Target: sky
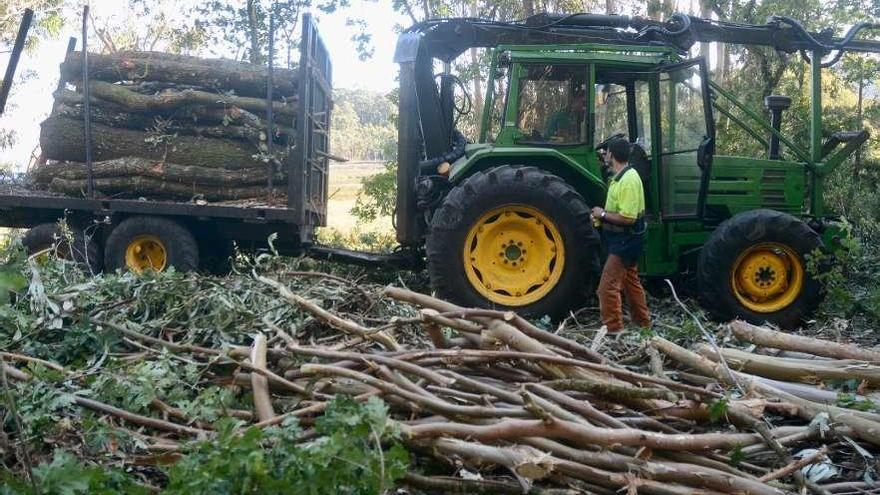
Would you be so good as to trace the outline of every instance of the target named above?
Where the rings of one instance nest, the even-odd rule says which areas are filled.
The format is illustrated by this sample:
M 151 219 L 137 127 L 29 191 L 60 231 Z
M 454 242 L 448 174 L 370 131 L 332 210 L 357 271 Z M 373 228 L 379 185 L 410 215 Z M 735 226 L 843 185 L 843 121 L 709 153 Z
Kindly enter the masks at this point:
M 392 60 L 397 36 L 395 25 L 408 25 L 408 19 L 396 13 L 391 6 L 391 0 L 377 0 L 373 2 L 352 2 L 357 5 L 344 13 L 331 15 L 315 13 L 318 18 L 318 29 L 329 50 L 333 67 L 334 88 L 362 88 L 385 92 L 390 91 L 394 87 L 397 68 Z M 42 43 L 37 49 L 23 53 L 17 73 L 32 71 L 38 75 L 25 83 L 15 86 L 5 113 L 0 119 L 0 127 L 15 129 L 18 135 L 17 143 L 12 147 L 0 150 L 0 164 L 12 163 L 21 172 L 37 148 L 39 137 L 39 124 L 49 113 L 52 103 L 52 94 L 57 84 L 60 64 L 63 60 L 68 38 L 72 36 L 79 38 L 81 27 L 77 21 L 67 26 L 57 39 Z M 348 16 L 361 18 L 365 21 L 372 36 L 373 57 L 366 61 L 360 61 L 354 43 L 350 39 L 355 29 L 345 25 Z M 113 16 L 122 17 L 122 7 L 127 3 L 116 0 L 92 0 L 90 7 L 95 17 Z M 5 69 L 8 59 L 8 53 L 0 53 L 0 70 Z

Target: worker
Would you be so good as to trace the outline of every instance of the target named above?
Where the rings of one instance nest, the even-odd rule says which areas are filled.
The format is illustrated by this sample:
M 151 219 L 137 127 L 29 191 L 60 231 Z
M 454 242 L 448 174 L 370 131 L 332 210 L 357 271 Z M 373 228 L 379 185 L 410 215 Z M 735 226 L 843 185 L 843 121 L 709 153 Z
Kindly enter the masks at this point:
M 604 157 L 613 175 L 609 183 L 605 208 L 593 207 L 591 214 L 595 225 L 600 226 L 608 254 L 601 277 L 597 293 L 600 305 L 600 316 L 608 332 L 618 332 L 624 329 L 622 309 L 622 295 L 629 305 L 632 322 L 642 328 L 650 328 L 651 322 L 644 290 L 639 279 L 637 262 L 643 251 L 646 231 L 646 223 L 644 218 L 645 204 L 642 180 L 637 171 L 628 164 L 631 145 L 624 137 L 609 141 Z
M 551 114 L 547 122 L 545 134 L 545 139 L 564 142 L 577 142 L 581 141 L 581 130 L 585 121 L 586 99 L 583 91 L 578 91 L 572 97 L 571 104 Z

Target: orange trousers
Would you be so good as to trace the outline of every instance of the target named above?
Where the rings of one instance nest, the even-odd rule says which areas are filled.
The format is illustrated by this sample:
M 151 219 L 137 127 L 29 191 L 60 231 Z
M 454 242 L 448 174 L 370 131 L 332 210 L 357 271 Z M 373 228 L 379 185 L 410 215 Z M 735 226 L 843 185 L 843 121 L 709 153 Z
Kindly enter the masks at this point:
M 647 306 L 645 293 L 638 276 L 638 268 L 636 264 L 627 268 L 619 256 L 610 253 L 605 263 L 597 292 L 600 305 L 600 315 L 603 323 L 610 332 L 622 331 L 624 327 L 622 308 L 622 296 L 624 296 L 629 306 L 632 321 L 641 328 L 651 327 L 650 313 Z

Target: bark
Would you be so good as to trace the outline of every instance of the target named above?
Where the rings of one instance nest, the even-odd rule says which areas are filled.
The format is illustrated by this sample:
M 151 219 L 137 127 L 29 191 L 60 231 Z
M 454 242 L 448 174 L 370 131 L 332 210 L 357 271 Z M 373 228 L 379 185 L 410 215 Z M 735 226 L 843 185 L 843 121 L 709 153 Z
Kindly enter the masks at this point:
M 364 373 L 337 367 L 315 364 L 305 364 L 300 367 L 303 374 L 314 376 L 341 377 L 353 379 L 380 390 L 389 395 L 396 395 L 429 411 L 449 417 L 499 418 L 504 417 L 527 417 L 531 415 L 526 410 L 519 408 L 508 408 L 477 406 L 466 406 L 450 403 L 439 399 L 433 396 L 422 395 L 405 389 L 397 385 L 371 376 Z
M 724 348 L 719 350 L 731 368 L 757 375 L 783 381 L 795 381 L 807 383 L 816 383 L 827 380 L 844 380 L 854 379 L 865 382 L 873 386 L 880 385 L 880 367 L 868 365 L 860 362 L 844 361 L 819 361 L 815 363 L 798 360 L 768 356 L 746 352 L 735 349 Z M 702 345 L 695 348 L 699 353 L 712 360 L 719 361 L 715 351 L 707 346 Z
M 272 404 L 268 381 L 266 377 L 257 373 L 251 373 L 251 383 L 253 394 L 254 409 L 260 422 L 271 421 L 275 416 L 274 408 Z M 260 333 L 255 335 L 251 352 L 251 363 L 256 369 L 266 371 L 266 361 L 267 341 L 266 336 Z
M 880 363 L 880 351 L 862 348 L 852 344 L 843 344 L 825 340 L 780 332 L 753 325 L 742 321 L 735 321 L 730 324 L 730 328 L 738 339 L 753 343 L 761 346 L 785 350 L 802 352 L 819 356 L 840 359 L 853 359 Z
M 114 103 L 130 111 L 137 112 L 156 112 L 174 110 L 185 105 L 198 105 L 211 108 L 224 108 L 233 106 L 252 112 L 264 114 L 269 106 L 265 99 L 251 97 L 227 95 L 189 89 L 178 91 L 169 91 L 154 95 L 146 95 L 132 91 L 120 85 L 95 80 L 90 82 L 91 95 L 98 99 Z M 273 111 L 278 118 L 285 118 L 294 119 L 296 115 L 296 107 L 292 104 L 272 101 Z
M 253 113 L 236 106 L 227 106 L 220 108 L 186 105 L 164 111 L 156 112 L 152 115 L 189 122 L 200 125 L 217 124 L 247 126 L 257 128 L 265 128 L 265 122 Z M 74 106 L 82 105 L 84 101 L 82 93 L 62 89 L 54 93 L 55 101 L 61 105 Z M 99 109 L 111 113 L 121 113 L 130 114 L 129 110 L 122 106 L 96 97 L 92 94 L 91 103 L 93 112 Z
M 408 290 L 390 286 L 385 288 L 385 295 L 394 299 L 435 310 L 446 316 L 457 318 L 467 316 L 472 320 L 486 326 L 492 319 L 505 321 L 527 336 L 546 344 L 552 345 L 571 353 L 572 355 L 597 362 L 603 362 L 604 358 L 599 354 L 575 341 L 543 330 L 535 326 L 523 318 L 510 311 L 475 310 L 463 308 L 454 304 Z
M 630 428 L 618 429 L 595 427 L 558 419 L 542 420 L 516 419 L 505 419 L 495 423 L 484 425 L 453 423 L 424 424 L 405 428 L 403 432 L 413 438 L 447 437 L 458 438 L 469 438 L 486 442 L 503 440 L 507 441 L 527 437 L 551 438 L 562 439 L 582 447 L 610 446 L 621 445 L 673 451 L 701 451 L 721 449 L 725 450 L 761 442 L 761 437 L 755 434 L 745 433 L 665 434 Z
M 802 418 L 808 421 L 812 421 L 816 415 L 823 412 L 828 414 L 831 421 L 850 427 L 854 435 L 875 445 L 880 445 L 880 421 L 876 421 L 877 415 L 821 404 L 806 400 L 762 382 L 750 379 L 744 375 L 734 372 L 727 374 L 721 365 L 659 337 L 653 337 L 652 342 L 659 350 L 673 359 L 692 368 L 705 375 L 714 377 L 724 384 L 730 386 L 738 382 L 767 397 L 772 397 L 791 404 L 795 413 Z
M 268 83 L 268 72 L 266 67 L 224 59 L 206 59 L 154 52 L 120 52 L 113 54 L 103 54 L 89 53 L 89 78 L 110 82 L 125 81 L 158 81 L 205 87 L 218 91 L 233 91 L 238 95 L 258 97 L 265 97 Z M 278 97 L 291 97 L 297 94 L 298 71 L 275 67 L 273 80 L 274 92 Z M 61 66 L 61 76 L 63 80 L 71 82 L 82 81 L 82 51 L 74 51 L 69 54 Z
M 134 157 L 126 157 L 117 159 L 93 163 L 94 178 L 117 178 L 138 176 L 187 185 L 197 184 L 204 186 L 223 186 L 231 188 L 241 186 L 262 185 L 267 183 L 267 174 L 265 169 L 259 168 L 251 170 L 228 170 L 182 165 Z M 48 184 L 55 178 L 70 180 L 84 180 L 87 174 L 85 164 L 74 162 L 50 162 L 35 167 L 31 172 L 31 177 L 37 184 Z M 275 178 L 276 183 L 283 183 L 285 179 L 283 175 L 277 174 Z
M 136 177 L 117 177 L 94 179 L 94 189 L 105 196 L 130 197 L 146 196 L 167 199 L 179 199 L 188 200 L 200 197 L 208 201 L 236 200 L 263 197 L 267 195 L 267 189 L 263 186 L 252 186 L 230 187 L 174 183 L 152 178 L 134 176 Z M 84 195 L 87 188 L 87 180 L 70 180 L 55 178 L 49 184 L 50 190 L 72 196 Z
M 262 282 L 276 289 L 282 297 L 291 303 L 298 306 L 324 321 L 334 328 L 350 334 L 374 341 L 381 344 L 390 350 L 400 350 L 401 346 L 397 342 L 394 337 L 384 331 L 374 332 L 354 322 L 344 319 L 325 310 L 314 303 L 293 293 L 284 285 L 274 280 L 261 276 L 257 278 Z
M 264 126 L 257 127 L 234 125 L 196 125 L 192 119 L 167 119 L 154 115 L 134 112 L 116 111 L 105 108 L 92 106 L 90 118 L 92 122 L 112 127 L 123 128 L 151 132 L 160 131 L 164 134 L 192 136 L 222 139 L 230 139 L 244 141 L 251 143 L 266 143 L 267 137 Z M 53 116 L 82 120 L 84 116 L 84 107 L 61 104 L 53 111 Z M 292 135 L 292 129 L 275 127 L 276 133 L 275 144 L 285 146 L 288 142 L 288 136 Z
M 92 156 L 94 161 L 103 161 L 132 156 L 186 165 L 237 170 L 260 167 L 266 168 L 265 162 L 253 156 L 257 151 L 254 146 L 242 142 L 190 136 L 179 136 L 170 138 L 166 143 L 150 143 L 145 141 L 149 134 L 132 130 L 113 128 L 95 123 L 92 127 Z M 48 159 L 85 162 L 84 125 L 82 121 L 58 117 L 50 117 L 41 124 L 40 144 L 44 156 Z

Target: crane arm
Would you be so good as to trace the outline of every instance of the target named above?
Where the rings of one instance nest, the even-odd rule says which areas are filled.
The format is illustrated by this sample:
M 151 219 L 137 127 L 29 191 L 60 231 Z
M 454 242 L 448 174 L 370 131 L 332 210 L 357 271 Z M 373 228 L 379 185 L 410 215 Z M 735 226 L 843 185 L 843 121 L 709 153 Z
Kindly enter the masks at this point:
M 599 42 L 629 45 L 656 45 L 669 46 L 683 52 L 699 42 L 718 42 L 757 46 L 766 46 L 789 53 L 797 51 L 827 53 L 838 52 L 827 64 L 835 63 L 845 51 L 880 53 L 880 40 L 855 39 L 863 31 L 880 29 L 880 24 L 864 22 L 852 26 L 844 36 L 836 38 L 829 29 L 817 33 L 807 31 L 799 21 L 781 16 L 771 17 L 767 23 L 759 25 L 712 20 L 676 13 L 665 21 L 618 15 L 586 14 L 556 14 L 542 13 L 517 22 L 498 22 L 472 18 L 439 19 L 419 23 L 409 29 L 407 33 L 418 34 L 431 56 L 448 62 L 470 47 L 491 47 L 503 44 L 546 44 Z

